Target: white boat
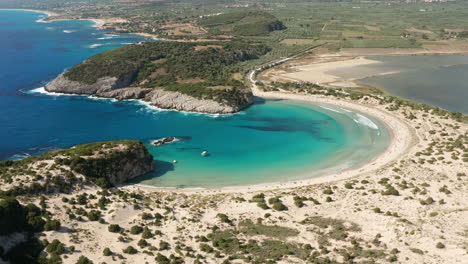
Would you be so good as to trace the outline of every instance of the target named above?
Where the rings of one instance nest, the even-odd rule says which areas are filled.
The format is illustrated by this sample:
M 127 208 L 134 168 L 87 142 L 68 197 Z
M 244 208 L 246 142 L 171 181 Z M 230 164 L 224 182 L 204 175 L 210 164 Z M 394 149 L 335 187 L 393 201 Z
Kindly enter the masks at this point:
M 203 156 L 207 156 L 208 154 L 208 152 L 206 151 L 204 151 L 200 154 Z

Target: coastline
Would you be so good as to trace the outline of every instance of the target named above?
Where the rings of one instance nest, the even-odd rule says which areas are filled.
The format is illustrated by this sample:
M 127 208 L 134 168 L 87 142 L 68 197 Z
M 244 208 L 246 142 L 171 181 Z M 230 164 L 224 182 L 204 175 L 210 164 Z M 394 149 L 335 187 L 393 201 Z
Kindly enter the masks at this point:
M 377 119 L 381 122 L 386 125 L 391 135 L 388 147 L 381 153 L 365 164 L 357 167 L 348 169 L 335 173 L 329 173 L 308 179 L 280 182 L 265 183 L 259 184 L 239 186 L 212 188 L 172 188 L 152 186 L 136 184 L 125 186 L 122 188 L 135 188 L 150 191 L 161 191 L 210 194 L 215 193 L 241 193 L 294 188 L 303 186 L 334 182 L 352 178 L 357 176 L 374 172 L 391 164 L 396 160 L 404 156 L 418 140 L 414 132 L 407 123 L 399 118 L 373 106 L 368 105 L 366 106 L 352 102 L 319 96 L 301 95 L 288 93 L 274 92 L 261 92 L 253 88 L 255 96 L 274 99 L 283 99 L 301 101 L 331 105 L 349 109 L 364 113 Z
M 358 168 L 343 171 L 339 173 L 321 176 L 310 179 L 291 182 L 287 182 L 269 183 L 249 186 L 227 187 L 216 189 L 205 189 L 209 192 L 229 191 L 227 192 L 265 190 L 291 188 L 306 185 L 335 181 L 349 178 L 374 171 L 385 166 L 403 155 L 409 147 L 410 143 L 415 140 L 414 133 L 406 123 L 399 118 L 374 107 L 362 105 L 336 99 L 324 98 L 317 96 L 309 96 L 275 92 L 262 92 L 254 90 L 254 95 L 266 98 L 287 99 L 329 104 L 352 109 L 366 113 L 378 119 L 387 125 L 392 135 L 391 141 L 389 147 L 381 154 L 368 163 Z M 190 189 L 170 189 L 180 191 L 192 191 Z M 39 12 L 47 14 L 45 11 L 33 10 L 22 10 L 29 11 Z M 151 187 L 151 189 L 160 189 L 160 187 Z M 399 143 L 396 148 L 394 142 Z M 88 20 L 97 21 L 92 19 L 85 19 Z
M 1 10 L 12 11 L 26 11 L 31 12 L 42 13 L 48 15 L 48 17 L 59 16 L 59 14 L 51 11 L 40 10 L 30 9 L 0 9 L 1 12 Z
M 51 20 L 47 20 L 41 19 L 37 21 L 43 23 L 48 23 L 58 21 L 70 21 L 74 20 L 87 21 L 91 21 L 96 24 L 93 26 L 103 30 L 103 26 L 111 20 L 93 18 L 87 19 L 78 19 L 68 18 L 70 19 L 65 18 L 53 19 L 53 17 L 55 17 L 62 16 L 58 13 L 54 12 L 45 10 L 25 9 L 0 9 L 1 12 L 1 10 L 12 11 L 23 11 L 39 13 L 46 14 L 48 19 L 51 18 Z M 141 35 L 136 33 L 135 33 L 135 35 Z M 134 33 L 130 33 L 128 34 L 132 34 Z
M 405 53 L 380 52 L 374 54 L 358 53 L 354 54 L 346 52 L 330 53 L 317 55 L 309 58 L 300 58 L 290 59 L 282 69 L 272 68 L 259 72 L 259 78 L 265 81 L 294 82 L 309 82 L 336 87 L 350 88 L 355 87 L 361 87 L 366 86 L 358 82 L 360 80 L 366 78 L 394 74 L 402 72 L 398 70 L 369 72 L 363 72 L 352 77 L 344 77 L 333 73 L 333 71 L 341 71 L 361 66 L 371 66 L 374 64 L 382 64 L 383 62 L 371 59 L 371 57 L 378 56 L 386 57 L 405 56 L 458 55 L 468 54 L 468 50 L 455 52 L 443 51 L 438 52 L 423 50 L 417 51 Z M 375 87 L 377 89 L 382 90 L 382 89 Z
M 385 164 L 389 163 L 387 155 L 393 153 L 388 149 L 404 149 L 401 144 L 392 148 L 392 146 L 395 139 L 395 135 L 396 125 L 390 127 L 382 116 L 386 116 L 381 111 L 349 102 L 343 102 L 337 99 L 313 97 L 281 93 L 264 93 L 256 91 L 256 96 L 264 98 L 285 99 L 299 101 L 309 102 L 342 107 L 360 112 L 373 117 L 384 123 L 391 136 L 389 144 L 384 151 L 364 164 L 355 167 L 342 170 L 338 172 L 326 172 L 335 167 L 323 169 L 323 174 L 319 176 L 315 176 L 308 178 L 305 176 L 304 179 L 285 181 L 277 181 L 269 183 L 265 183 L 242 185 L 219 187 L 190 187 L 186 188 L 168 187 L 161 187 L 144 184 L 130 184 L 127 186 L 136 186 L 143 189 L 172 191 L 191 192 L 230 192 L 268 190 L 283 188 L 292 188 L 300 186 L 339 180 L 352 177 L 365 172 L 371 171 L 383 166 L 382 159 Z M 95 100 L 97 99 L 114 101 L 116 99 L 93 97 L 95 96 L 64 94 L 47 92 L 40 88 L 38 88 L 29 92 L 44 94 L 52 96 L 83 96 Z M 191 114 L 202 114 L 195 112 L 185 112 L 174 110 L 170 110 L 160 109 L 145 102 L 140 100 L 127 100 L 130 101 L 135 101 L 149 108 L 158 111 L 174 111 Z M 207 114 L 203 114 L 215 117 L 219 115 Z M 370 164 L 374 165 L 370 168 L 366 168 Z M 368 114 L 373 111 L 378 114 Z M 300 175 L 306 175 L 306 171 Z M 404 142 L 402 139 L 400 142 Z M 127 187 L 124 185 L 121 187 Z

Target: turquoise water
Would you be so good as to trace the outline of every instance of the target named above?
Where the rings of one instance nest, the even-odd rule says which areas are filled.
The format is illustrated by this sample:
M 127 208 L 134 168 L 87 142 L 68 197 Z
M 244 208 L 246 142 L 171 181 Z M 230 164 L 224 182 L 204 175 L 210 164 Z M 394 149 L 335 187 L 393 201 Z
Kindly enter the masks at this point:
M 434 105 L 448 110 L 460 112 L 468 114 L 468 55 L 458 54 L 456 55 L 436 55 L 414 56 L 384 56 L 370 57 L 370 59 L 379 61 L 383 63 L 366 65 L 340 71 L 334 71 L 339 75 L 349 78 L 364 73 L 370 75 L 378 75 L 383 73 L 396 72 L 398 73 L 369 77 L 359 81 L 365 84 L 382 88 L 386 91 L 397 96 L 418 102 Z
M 388 132 L 383 124 L 364 115 L 328 106 L 323 107 L 303 102 L 280 100 L 257 100 L 256 104 L 239 114 L 221 116 L 162 111 L 147 106 L 137 101 L 117 101 L 84 97 L 46 94 L 39 88 L 65 69 L 96 53 L 127 43 L 142 40 L 135 36 L 113 36 L 93 28 L 91 22 L 79 21 L 44 23 L 35 22 L 41 14 L 19 11 L 0 11 L 0 34 L 6 37 L 0 45 L 0 51 L 3 58 L 0 63 L 0 122 L 3 126 L 0 130 L 0 159 L 16 159 L 44 152 L 56 148 L 63 148 L 82 143 L 107 140 L 128 139 L 138 139 L 143 141 L 156 159 L 156 172 L 136 179 L 138 183 L 167 187 L 215 187 L 252 184 L 303 179 L 358 166 L 372 159 L 386 148 L 389 140 Z M 156 147 L 150 145 L 154 139 L 176 135 L 180 140 L 172 144 Z M 201 154 L 206 149 L 210 154 L 204 158 Z

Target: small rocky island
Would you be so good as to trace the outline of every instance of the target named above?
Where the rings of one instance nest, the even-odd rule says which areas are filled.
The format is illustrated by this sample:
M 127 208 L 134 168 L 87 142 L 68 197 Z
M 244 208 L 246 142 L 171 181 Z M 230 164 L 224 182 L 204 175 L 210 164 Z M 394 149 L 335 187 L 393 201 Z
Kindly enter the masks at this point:
M 61 74 L 55 79 L 45 86 L 46 91 L 73 94 L 90 95 L 121 100 L 130 99 L 139 99 L 159 108 L 195 112 L 224 114 L 238 112 L 253 103 L 253 96 L 250 90 L 242 81 L 242 75 L 238 64 L 244 61 L 256 59 L 270 50 L 264 45 L 256 45 L 239 42 L 233 42 L 221 44 L 203 43 L 154 42 L 145 42 L 130 45 L 102 53 L 92 57 Z

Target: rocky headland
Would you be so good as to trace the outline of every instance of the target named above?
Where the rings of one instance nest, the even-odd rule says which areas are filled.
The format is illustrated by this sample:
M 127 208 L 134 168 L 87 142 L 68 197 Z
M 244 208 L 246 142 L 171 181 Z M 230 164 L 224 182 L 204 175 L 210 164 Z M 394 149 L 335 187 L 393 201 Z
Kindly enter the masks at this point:
M 88 95 L 121 100 L 132 99 L 139 99 L 159 108 L 202 113 L 220 114 L 235 113 L 247 107 L 253 103 L 253 96 L 251 90 L 241 81 L 233 77 L 238 71 L 236 64 L 246 60 L 255 59 L 269 50 L 264 46 L 258 45 L 254 46 L 245 44 L 229 45 L 213 48 L 207 44 L 150 42 L 129 45 L 121 48 L 105 52 L 92 57 L 61 74 L 45 86 L 45 91 L 58 93 Z M 173 53 L 183 52 L 185 56 Z

